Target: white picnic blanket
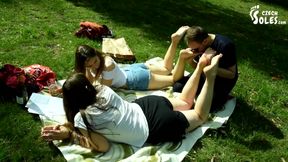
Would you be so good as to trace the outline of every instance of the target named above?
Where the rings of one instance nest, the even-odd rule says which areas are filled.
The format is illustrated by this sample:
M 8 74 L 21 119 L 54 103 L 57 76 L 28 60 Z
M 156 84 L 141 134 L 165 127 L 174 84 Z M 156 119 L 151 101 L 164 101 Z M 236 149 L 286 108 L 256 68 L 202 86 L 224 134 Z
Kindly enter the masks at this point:
M 82 147 L 78 145 L 68 143 L 64 143 L 61 141 L 52 141 L 58 148 L 60 150 L 67 161 L 87 161 L 87 160 L 96 162 L 101 161 L 107 161 L 111 162 L 116 161 L 128 162 L 143 161 L 148 161 L 150 160 L 162 162 L 167 161 L 177 162 L 182 161 L 189 152 L 198 139 L 202 137 L 208 129 L 217 129 L 228 120 L 234 109 L 236 103 L 236 99 L 232 98 L 226 102 L 223 110 L 216 113 L 204 124 L 200 127 L 196 129 L 192 132 L 187 134 L 185 139 L 178 143 L 172 143 L 168 142 L 160 145 L 154 146 L 145 146 L 141 148 L 135 148 L 131 146 L 125 144 L 113 143 L 111 149 L 106 153 L 96 153 L 92 152 L 88 149 Z M 47 125 L 59 123 L 64 123 L 66 120 L 64 113 L 63 107 L 61 103 L 62 99 L 41 94 L 33 94 L 27 104 L 28 110 L 30 112 L 39 114 L 40 118 L 43 123 L 43 125 Z M 116 91 L 120 96 L 129 101 L 133 100 L 142 96 L 151 94 L 165 96 L 172 96 L 170 88 L 165 90 L 151 91 L 136 91 L 120 90 Z
M 196 141 L 203 136 L 208 129 L 216 129 L 222 126 L 227 121 L 234 110 L 236 103 L 236 99 L 232 98 L 226 102 L 223 109 L 215 114 L 211 114 L 209 120 L 204 124 L 193 131 L 187 134 L 185 139 L 178 143 L 172 143 L 168 142 L 158 145 L 143 146 L 142 148 L 136 148 L 129 145 L 117 143 L 111 143 L 111 149 L 106 153 L 95 153 L 90 150 L 75 144 L 68 143 L 64 143 L 61 141 L 52 141 L 61 152 L 66 160 L 70 162 L 87 161 L 95 162 L 104 161 L 114 162 L 118 161 L 123 162 L 148 161 L 155 161 L 162 162 L 167 161 L 174 162 L 178 162 L 182 161 L 192 148 Z M 29 112 L 39 114 L 41 120 L 44 126 L 58 123 L 64 123 L 66 120 L 63 107 L 62 100 L 61 98 L 53 97 L 41 94 L 32 94 L 26 106 Z M 115 90 L 122 98 L 128 101 L 132 101 L 140 97 L 153 94 L 162 96 L 171 97 L 178 95 L 172 92 L 172 86 L 165 89 L 153 91 L 139 91 L 123 90 L 121 89 Z

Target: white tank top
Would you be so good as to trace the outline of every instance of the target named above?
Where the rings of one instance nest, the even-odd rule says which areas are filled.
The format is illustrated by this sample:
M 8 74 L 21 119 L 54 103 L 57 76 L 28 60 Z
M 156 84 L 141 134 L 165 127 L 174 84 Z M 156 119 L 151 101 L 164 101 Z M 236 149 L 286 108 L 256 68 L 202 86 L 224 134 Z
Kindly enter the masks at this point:
M 121 69 L 115 61 L 111 58 L 112 64 L 114 64 L 115 68 L 110 71 L 103 71 L 102 74 L 102 78 L 106 80 L 111 80 L 112 78 L 112 82 L 111 87 L 117 88 L 124 87 L 122 86 L 126 85 L 126 81 L 127 77 L 125 72 L 122 70 Z
M 87 107 L 85 111 L 86 116 L 87 120 L 90 125 L 91 129 L 101 134 L 111 141 L 116 142 L 129 144 L 133 146 L 140 147 L 144 144 L 147 139 L 149 134 L 149 130 L 147 121 L 145 116 L 141 108 L 138 104 L 134 103 L 130 103 L 124 100 L 118 95 L 110 88 L 106 86 L 103 86 L 101 91 L 97 95 L 98 99 L 100 96 L 106 100 L 107 110 L 102 110 L 97 108 L 96 104 Z M 87 130 L 81 115 L 79 111 L 74 118 L 75 127 L 81 128 Z

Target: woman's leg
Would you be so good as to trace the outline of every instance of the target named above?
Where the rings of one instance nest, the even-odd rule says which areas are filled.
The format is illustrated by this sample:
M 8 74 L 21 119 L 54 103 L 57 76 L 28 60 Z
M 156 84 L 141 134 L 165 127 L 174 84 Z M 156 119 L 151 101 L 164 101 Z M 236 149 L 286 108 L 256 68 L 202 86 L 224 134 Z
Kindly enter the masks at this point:
M 174 58 L 176 54 L 176 50 L 178 45 L 178 43 L 171 42 L 171 43 L 164 57 L 163 63 L 161 62 L 164 65 L 157 65 L 145 63 L 145 64 L 149 69 L 151 72 L 152 73 L 162 75 L 167 75 L 171 74 L 171 72 L 173 68 L 173 64 Z
M 174 81 L 173 83 L 173 76 L 171 75 L 163 75 L 151 73 L 148 87 L 149 90 L 161 89 L 165 87 L 173 85 Z
M 187 131 L 190 131 L 194 129 L 205 122 L 207 120 L 211 106 L 212 102 L 215 79 L 217 72 L 219 59 L 223 56 L 221 54 L 212 58 L 211 64 L 207 66 L 203 69 L 204 74 L 206 75 L 206 79 L 201 91 L 198 97 L 193 110 L 180 111 L 185 115 L 190 125 Z M 193 95 L 193 93 L 192 93 L 188 95 Z M 189 83 L 189 82 L 190 81 L 186 82 Z
M 173 85 L 176 81 L 180 80 L 184 75 L 186 61 L 190 58 L 193 57 L 193 54 L 189 48 L 181 50 L 176 64 L 173 70 L 173 71 L 172 75 L 164 75 L 156 74 L 151 72 L 151 77 L 149 81 L 149 84 L 148 89 L 158 89 Z M 200 75 L 201 73 L 202 69 L 201 71 L 200 69 Z M 188 89 L 190 88 L 185 88 Z
M 204 66 L 200 66 L 200 64 L 198 64 L 192 75 L 190 77 L 186 83 L 182 91 L 178 97 L 176 98 L 171 98 L 169 99 L 171 102 L 173 106 L 174 110 L 187 110 L 191 109 L 192 105 L 193 105 L 199 82 L 201 74 L 203 70 Z
M 173 68 L 173 64 L 174 58 L 176 54 L 176 50 L 179 43 L 186 31 L 189 27 L 190 26 L 181 26 L 176 32 L 171 35 L 171 43 L 164 57 L 163 66 L 159 66 L 155 65 L 147 64 L 146 65 L 150 70 L 152 73 L 162 75 L 167 75 L 171 74 L 171 72 Z
M 208 55 L 207 54 L 203 54 L 199 60 L 199 62 L 196 67 L 194 71 L 186 83 L 181 93 L 177 98 L 171 99 L 174 109 L 175 110 L 190 110 L 194 102 L 196 92 L 198 87 L 201 74 L 205 66 L 209 63 L 211 58 L 206 56 Z M 183 50 L 184 52 L 183 51 L 184 56 L 188 56 L 190 54 Z
M 178 59 L 177 63 L 175 67 L 172 75 L 166 75 L 156 74 L 151 72 L 151 77 L 150 77 L 148 89 L 160 89 L 169 86 L 173 85 L 175 81 L 177 81 L 183 77 L 184 76 L 185 66 L 185 58 L 183 57 L 182 56 L 180 51 L 180 55 Z

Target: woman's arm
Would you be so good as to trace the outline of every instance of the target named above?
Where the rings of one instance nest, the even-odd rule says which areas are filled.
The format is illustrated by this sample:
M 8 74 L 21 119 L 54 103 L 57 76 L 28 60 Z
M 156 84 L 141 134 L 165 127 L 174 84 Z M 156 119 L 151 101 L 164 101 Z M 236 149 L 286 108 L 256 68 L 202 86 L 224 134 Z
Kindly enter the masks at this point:
M 91 69 L 92 68 L 86 68 L 85 75 L 90 82 L 91 83 L 93 84 L 96 79 L 95 77 L 97 76 L 94 74 L 94 77 L 93 74 L 91 73 L 93 73 Z
M 103 59 L 105 59 L 105 64 L 102 74 L 101 84 L 108 86 L 111 86 L 113 81 L 113 77 L 111 73 L 108 73 L 114 70 L 115 66 L 117 66 L 111 57 L 107 56 Z
M 64 140 L 69 138 L 70 136 L 71 129 L 64 124 L 64 125 L 51 125 L 43 127 L 41 131 L 41 137 L 47 141 L 60 140 Z
M 96 151 L 103 152 L 107 152 L 109 150 L 110 146 L 110 144 L 106 138 L 102 135 L 98 133 L 94 132 L 89 132 L 89 135 L 87 131 L 83 129 L 79 129 L 82 134 L 88 139 L 90 146 L 90 148 Z M 76 138 L 75 137 L 72 132 L 72 138 Z
M 81 134 L 76 132 L 72 126 L 71 128 L 71 124 L 66 123 L 62 125 L 52 125 L 43 127 L 41 131 L 41 137 L 47 141 L 60 140 L 68 140 L 71 142 L 79 145 L 86 148 L 101 152 L 106 152 L 110 149 L 110 145 L 108 141 L 105 137 L 100 134 L 94 132 L 90 132 L 91 137 L 90 139 L 87 131 L 83 129 L 79 129 L 81 133 Z

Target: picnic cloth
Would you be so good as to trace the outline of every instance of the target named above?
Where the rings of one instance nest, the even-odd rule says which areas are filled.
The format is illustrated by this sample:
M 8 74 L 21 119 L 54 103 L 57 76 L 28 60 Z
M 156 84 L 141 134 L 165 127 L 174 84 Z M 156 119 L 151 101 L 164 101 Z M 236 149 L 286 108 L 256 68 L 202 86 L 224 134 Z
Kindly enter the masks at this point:
M 159 145 L 148 146 L 148 145 L 141 148 L 136 148 L 125 144 L 115 143 L 111 143 L 111 149 L 106 153 L 95 153 L 88 149 L 82 147 L 78 145 L 69 143 L 64 143 L 61 141 L 53 141 L 56 147 L 60 150 L 64 157 L 68 161 L 107 161 L 111 162 L 116 161 L 126 162 L 143 161 L 147 161 L 151 160 L 156 161 L 168 161 L 177 162 L 182 161 L 189 152 L 198 139 L 202 137 L 208 129 L 216 129 L 220 127 L 228 120 L 234 109 L 236 103 L 236 99 L 232 98 L 225 103 L 224 109 L 212 115 L 214 117 L 210 117 L 209 121 L 204 124 L 193 131 L 187 134 L 185 139 L 182 140 L 182 142 L 176 143 L 167 142 Z M 62 106 L 62 99 L 60 98 L 43 95 L 46 100 L 38 101 L 33 99 L 35 95 L 34 93 L 26 106 L 30 109 L 31 105 L 34 104 L 39 106 L 38 109 L 43 109 L 41 115 L 39 115 L 43 125 L 48 125 L 60 123 L 64 123 L 66 120 L 64 115 L 64 111 Z M 165 96 L 171 96 L 171 92 L 169 88 L 165 90 L 151 91 L 141 91 L 119 90 L 117 92 L 120 96 L 129 101 L 133 100 L 140 97 L 151 94 Z M 55 106 L 55 104 L 59 102 L 58 107 L 51 108 L 50 106 L 52 102 Z M 29 110 L 30 112 L 34 110 Z
M 147 161 L 157 161 L 162 162 L 166 161 L 177 162 L 182 161 L 192 148 L 199 138 L 203 136 L 208 129 L 216 129 L 222 126 L 227 121 L 234 110 L 236 103 L 236 99 L 232 98 L 225 103 L 222 110 L 210 115 L 209 120 L 201 126 L 186 135 L 185 139 L 178 143 L 167 142 L 157 145 L 146 145 L 140 148 L 133 147 L 127 144 L 115 143 L 111 143 L 111 147 L 109 151 L 105 153 L 95 153 L 90 150 L 75 144 L 67 143 L 57 140 L 53 141 L 54 145 L 59 149 L 67 161 L 85 161 L 98 162 L 102 161 L 117 162 L 115 161 L 124 162 Z M 48 125 L 60 123 L 64 123 L 66 120 L 62 102 L 62 98 L 33 93 L 26 106 L 29 112 L 38 114 L 43 124 L 44 125 Z M 132 101 L 137 98 L 149 95 L 157 95 L 169 97 L 176 97 L 179 93 L 172 92 L 172 87 L 168 87 L 164 89 L 152 91 L 138 91 L 118 89 L 114 91 L 127 101 Z M 161 62 L 162 58 L 154 58 L 148 62 L 150 63 Z

